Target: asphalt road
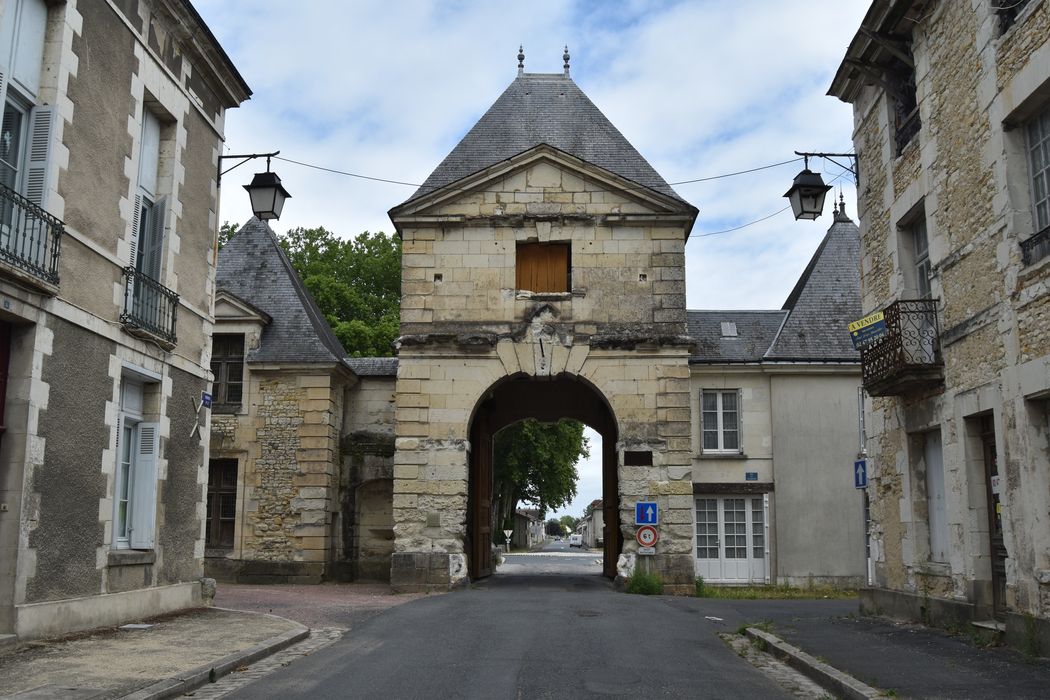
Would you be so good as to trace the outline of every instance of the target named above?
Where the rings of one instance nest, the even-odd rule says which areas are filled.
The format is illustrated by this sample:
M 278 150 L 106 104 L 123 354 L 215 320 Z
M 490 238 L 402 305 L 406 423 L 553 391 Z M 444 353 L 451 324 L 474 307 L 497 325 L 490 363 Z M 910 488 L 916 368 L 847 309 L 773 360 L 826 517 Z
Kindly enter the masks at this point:
M 567 540 L 560 541 L 548 540 L 543 546 L 526 553 L 514 553 L 505 555 L 503 563 L 498 566 L 497 575 L 504 577 L 523 575 L 559 575 L 600 576 L 602 572 L 603 551 L 599 549 L 586 549 L 569 546 Z
M 498 574 L 467 589 L 418 599 L 388 610 L 357 625 L 339 641 L 269 675 L 227 697 L 246 698 L 559 698 L 616 697 L 787 698 L 779 687 L 728 649 L 718 636 L 732 622 L 705 620 L 699 601 L 664 597 L 645 597 L 617 593 L 601 575 L 560 575 L 519 573 L 515 575 Z

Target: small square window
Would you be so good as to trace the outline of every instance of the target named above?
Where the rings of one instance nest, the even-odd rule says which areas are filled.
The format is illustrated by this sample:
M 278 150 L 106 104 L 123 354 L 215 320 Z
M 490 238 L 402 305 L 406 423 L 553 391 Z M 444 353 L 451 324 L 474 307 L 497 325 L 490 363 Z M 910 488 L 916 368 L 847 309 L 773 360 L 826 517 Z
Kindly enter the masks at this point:
M 516 249 L 516 289 L 539 293 L 565 293 L 571 290 L 570 247 L 569 243 L 519 243 Z

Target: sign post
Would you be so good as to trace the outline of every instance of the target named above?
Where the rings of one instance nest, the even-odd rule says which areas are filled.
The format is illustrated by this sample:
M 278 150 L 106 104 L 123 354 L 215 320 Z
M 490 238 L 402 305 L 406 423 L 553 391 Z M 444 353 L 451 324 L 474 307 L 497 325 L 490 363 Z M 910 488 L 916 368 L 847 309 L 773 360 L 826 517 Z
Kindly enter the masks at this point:
M 514 530 L 503 530 L 503 534 L 505 535 L 506 547 L 506 551 L 508 555 L 510 553 L 511 545 L 511 537 Z

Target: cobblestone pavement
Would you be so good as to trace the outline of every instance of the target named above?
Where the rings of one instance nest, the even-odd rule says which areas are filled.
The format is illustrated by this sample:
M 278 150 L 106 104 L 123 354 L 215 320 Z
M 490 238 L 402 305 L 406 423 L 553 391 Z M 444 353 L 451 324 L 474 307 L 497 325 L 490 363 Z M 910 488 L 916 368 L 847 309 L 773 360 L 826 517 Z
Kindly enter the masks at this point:
M 273 614 L 296 621 L 312 629 L 329 628 L 349 629 L 385 610 L 422 597 L 427 594 L 393 594 L 386 583 L 327 583 L 316 585 L 281 584 L 263 585 L 250 585 L 219 582 L 214 602 L 217 607 Z
M 347 630 L 343 628 L 323 628 L 312 630 L 308 638 L 252 665 L 243 667 L 213 683 L 184 694 L 183 696 L 206 700 L 223 697 L 230 693 L 243 688 L 277 670 L 332 644 L 340 639 Z
M 826 690 L 799 672 L 769 654 L 756 649 L 749 639 L 739 634 L 724 633 L 719 635 L 727 645 L 743 658 L 769 677 L 787 692 L 791 693 L 794 697 L 806 700 L 818 700 L 831 697 Z

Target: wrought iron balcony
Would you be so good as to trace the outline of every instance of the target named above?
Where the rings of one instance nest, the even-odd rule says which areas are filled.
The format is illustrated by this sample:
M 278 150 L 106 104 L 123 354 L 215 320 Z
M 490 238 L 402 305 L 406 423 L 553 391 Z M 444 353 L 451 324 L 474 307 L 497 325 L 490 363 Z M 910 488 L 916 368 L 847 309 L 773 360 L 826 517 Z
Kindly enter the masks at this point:
M 30 281 L 38 280 L 47 284 L 46 290 L 54 293 L 59 281 L 59 260 L 61 239 L 64 232 L 64 223 L 23 196 L 5 186 L 0 185 L 0 260 L 28 276 Z
M 939 385 L 943 382 L 943 362 L 941 356 L 935 299 L 899 300 L 883 310 L 888 332 L 861 351 L 863 385 L 871 396 L 899 395 Z
M 1022 254 L 1022 261 L 1024 266 L 1030 265 L 1050 255 L 1050 225 L 1039 232 L 1020 243 Z
M 172 347 L 177 343 L 176 326 L 179 295 L 148 276 L 129 266 L 124 269 L 125 287 L 124 310 L 120 317 L 121 322 L 127 330 L 133 334 L 153 338 L 165 346 Z

